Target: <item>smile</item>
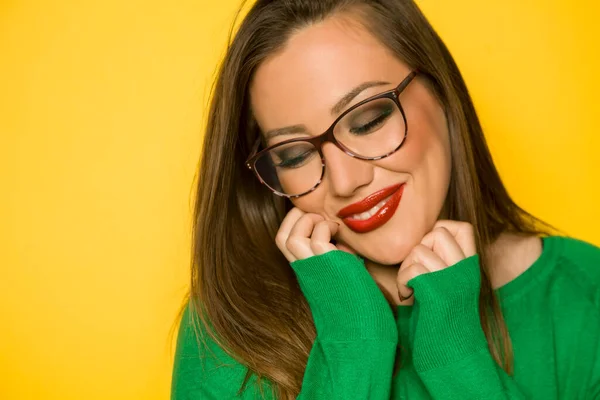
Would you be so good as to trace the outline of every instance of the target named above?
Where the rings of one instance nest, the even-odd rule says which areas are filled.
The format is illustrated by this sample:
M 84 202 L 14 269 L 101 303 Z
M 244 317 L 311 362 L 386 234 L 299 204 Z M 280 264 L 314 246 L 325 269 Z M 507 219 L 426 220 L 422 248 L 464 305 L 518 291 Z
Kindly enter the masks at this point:
M 350 216 L 350 219 L 362 221 L 367 220 L 376 214 L 386 203 L 390 198 L 391 197 L 388 197 L 369 210 L 359 214 L 355 214 Z
M 358 233 L 367 233 L 380 227 L 391 219 L 398 207 L 403 193 L 404 184 L 398 184 L 383 189 L 370 195 L 359 202 L 351 204 L 339 211 L 338 216 L 350 229 Z

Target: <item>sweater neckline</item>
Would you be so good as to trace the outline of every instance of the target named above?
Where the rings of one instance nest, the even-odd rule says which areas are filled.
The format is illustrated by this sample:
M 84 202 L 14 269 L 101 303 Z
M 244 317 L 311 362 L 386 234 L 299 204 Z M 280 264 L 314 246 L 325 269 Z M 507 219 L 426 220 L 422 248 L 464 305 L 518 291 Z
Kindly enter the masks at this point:
M 504 302 L 527 291 L 531 287 L 551 271 L 550 265 L 556 259 L 560 252 L 560 246 L 561 242 L 559 237 L 549 236 L 551 237 L 542 237 L 542 252 L 538 258 L 533 263 L 533 264 L 513 280 L 496 289 L 499 299 Z

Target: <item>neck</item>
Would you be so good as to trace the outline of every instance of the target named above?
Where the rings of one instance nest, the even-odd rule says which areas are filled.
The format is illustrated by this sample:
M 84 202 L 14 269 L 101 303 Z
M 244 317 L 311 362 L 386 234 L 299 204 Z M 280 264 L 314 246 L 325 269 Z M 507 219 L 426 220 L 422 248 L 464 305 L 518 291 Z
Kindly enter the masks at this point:
M 493 288 L 496 289 L 508 283 L 517 277 L 532 265 L 542 252 L 541 240 L 533 236 L 506 233 L 501 235 L 498 239 L 487 248 L 488 262 L 488 268 Z M 365 260 L 366 267 L 388 301 L 393 306 L 414 304 L 414 296 L 403 302 L 399 300 L 396 279 L 400 264 L 392 265 L 383 265 L 369 260 Z

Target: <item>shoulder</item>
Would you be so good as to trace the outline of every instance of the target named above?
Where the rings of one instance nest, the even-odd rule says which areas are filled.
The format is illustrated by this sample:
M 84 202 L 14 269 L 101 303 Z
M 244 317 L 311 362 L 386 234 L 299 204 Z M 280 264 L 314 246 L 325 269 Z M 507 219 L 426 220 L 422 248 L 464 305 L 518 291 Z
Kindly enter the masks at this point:
M 547 241 L 553 241 L 557 243 L 562 247 L 561 252 L 562 256 L 568 259 L 586 262 L 591 262 L 600 263 L 600 248 L 590 243 L 574 238 L 568 237 L 554 236 L 546 238 Z
M 577 273 L 583 275 L 600 286 L 600 248 L 587 242 L 577 239 L 569 237 L 563 237 L 553 236 L 544 239 L 545 245 L 551 246 L 556 249 L 557 257 L 557 262 L 567 265 Z
M 508 292 L 504 286 L 510 283 L 512 287 L 522 287 L 524 283 L 535 282 L 544 286 L 552 293 L 560 294 L 562 298 L 571 296 L 580 299 L 588 304 L 600 305 L 600 248 L 586 242 L 568 237 L 554 236 L 544 237 L 540 241 L 539 237 L 507 234 L 500 237 L 491 248 L 492 272 L 491 276 L 494 287 L 499 288 L 504 287 L 504 292 Z M 522 282 L 516 285 L 512 282 Z
M 495 242 L 490 246 L 489 251 L 491 266 L 491 277 L 493 286 L 497 288 L 505 285 L 520 276 L 538 261 L 541 255 L 543 246 L 540 237 L 508 233 L 499 236 Z
M 210 328 L 203 322 L 191 301 L 186 307 L 181 316 L 172 376 L 171 395 L 171 400 L 210 398 L 234 398 L 243 383 L 248 370 L 225 351 L 214 339 L 209 333 Z
M 567 237 L 552 236 L 544 239 L 544 248 L 548 247 L 548 252 L 553 254 L 553 258 L 557 274 L 556 278 L 563 277 L 574 285 L 574 289 L 573 293 L 588 298 L 595 306 L 600 306 L 600 248 L 594 245 L 578 239 Z

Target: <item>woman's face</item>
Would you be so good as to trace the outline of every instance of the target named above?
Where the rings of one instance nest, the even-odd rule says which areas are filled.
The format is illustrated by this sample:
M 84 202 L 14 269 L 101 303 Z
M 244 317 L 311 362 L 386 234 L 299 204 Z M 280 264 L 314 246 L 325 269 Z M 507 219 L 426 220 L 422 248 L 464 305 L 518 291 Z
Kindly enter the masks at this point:
M 443 109 L 421 80 L 417 78 L 399 96 L 406 116 L 408 133 L 402 147 L 391 156 L 375 161 L 366 161 L 351 157 L 329 142 L 324 145 L 325 173 L 323 181 L 313 192 L 292 200 L 295 206 L 306 212 L 314 213 L 341 224 L 336 239 L 368 259 L 381 264 L 399 263 L 433 226 L 440 214 L 445 201 L 451 172 L 449 134 Z M 332 108 L 354 88 L 368 86 L 353 98 L 346 108 L 376 94 L 395 88 L 411 71 L 361 25 L 348 17 L 337 16 L 302 29 L 293 35 L 282 50 L 268 58 L 257 70 L 250 89 L 252 109 L 262 132 L 303 124 L 307 131 L 286 135 L 278 140 L 318 135 L 325 131 L 340 113 L 332 113 Z M 344 209 L 352 215 L 338 214 Z M 374 85 L 363 85 L 373 81 Z

